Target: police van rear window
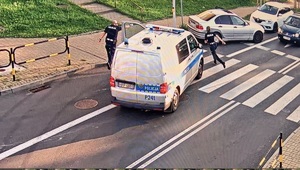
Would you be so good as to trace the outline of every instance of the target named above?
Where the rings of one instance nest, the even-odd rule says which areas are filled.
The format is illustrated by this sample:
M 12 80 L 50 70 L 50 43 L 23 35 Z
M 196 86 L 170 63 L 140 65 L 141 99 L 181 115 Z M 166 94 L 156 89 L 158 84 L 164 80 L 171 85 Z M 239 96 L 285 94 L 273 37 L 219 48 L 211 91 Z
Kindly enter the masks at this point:
M 116 55 L 115 58 L 115 68 L 117 71 L 124 72 L 124 73 L 137 75 L 145 77 L 150 77 L 161 76 L 162 74 L 162 67 L 161 60 L 159 56 L 151 53 L 138 52 L 134 51 L 125 51 L 119 50 Z
M 201 13 L 198 15 L 199 18 L 205 21 L 209 21 L 211 19 L 216 16 L 216 15 L 211 12 L 207 11 L 205 11 Z

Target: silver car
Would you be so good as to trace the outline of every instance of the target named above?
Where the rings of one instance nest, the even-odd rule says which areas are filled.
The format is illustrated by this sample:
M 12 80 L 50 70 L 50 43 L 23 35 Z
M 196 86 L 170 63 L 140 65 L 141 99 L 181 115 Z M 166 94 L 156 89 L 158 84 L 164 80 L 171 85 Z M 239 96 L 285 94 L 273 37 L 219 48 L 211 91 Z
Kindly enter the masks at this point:
M 189 16 L 188 24 L 188 30 L 194 34 L 198 39 L 204 39 L 206 31 L 206 27 L 209 26 L 211 27 L 211 31 L 214 32 L 225 41 L 248 40 L 258 43 L 262 41 L 263 39 L 264 30 L 262 26 L 258 24 L 253 22 L 249 22 L 244 20 L 234 13 L 230 11 L 222 9 L 213 9 L 202 12 L 198 15 Z

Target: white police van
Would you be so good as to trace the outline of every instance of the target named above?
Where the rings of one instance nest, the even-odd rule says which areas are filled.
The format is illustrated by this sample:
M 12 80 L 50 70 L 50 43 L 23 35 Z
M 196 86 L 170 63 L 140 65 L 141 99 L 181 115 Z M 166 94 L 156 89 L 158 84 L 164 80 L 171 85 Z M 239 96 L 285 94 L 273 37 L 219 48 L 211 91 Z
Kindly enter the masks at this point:
M 158 110 L 172 113 L 177 110 L 179 102 L 179 97 L 195 78 L 200 80 L 203 70 L 203 53 L 202 46 L 191 33 L 182 29 L 153 25 L 146 25 L 146 27 L 140 24 L 131 22 L 123 22 L 122 27 L 123 41 L 116 49 L 111 68 L 110 84 L 113 104 L 128 107 L 150 110 Z

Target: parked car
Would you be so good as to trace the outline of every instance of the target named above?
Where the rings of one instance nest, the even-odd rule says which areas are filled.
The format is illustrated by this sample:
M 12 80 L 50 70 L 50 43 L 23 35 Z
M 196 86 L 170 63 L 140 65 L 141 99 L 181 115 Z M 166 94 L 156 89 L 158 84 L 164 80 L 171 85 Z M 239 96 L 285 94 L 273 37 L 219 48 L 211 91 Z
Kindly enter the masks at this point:
M 206 31 L 206 27 L 209 26 L 211 27 L 211 31 L 214 32 L 225 41 L 248 40 L 253 41 L 256 43 L 262 42 L 263 38 L 264 29 L 260 25 L 253 22 L 249 22 L 244 20 L 234 13 L 230 11 L 222 9 L 212 9 L 203 12 L 197 15 L 189 16 L 188 23 L 188 30 L 194 34 L 198 39 L 204 39 Z
M 291 16 L 290 16 L 285 20 L 283 25 L 279 28 L 278 33 L 278 37 L 281 42 L 286 43 L 294 43 L 300 45 L 300 13 L 296 13 Z
M 250 19 L 250 21 L 258 23 L 263 26 L 263 27 L 266 31 L 270 31 L 277 32 L 279 27 L 283 25 L 283 21 L 288 17 L 294 13 L 291 9 L 289 5 L 277 2 L 268 2 L 264 4 L 251 14 Z

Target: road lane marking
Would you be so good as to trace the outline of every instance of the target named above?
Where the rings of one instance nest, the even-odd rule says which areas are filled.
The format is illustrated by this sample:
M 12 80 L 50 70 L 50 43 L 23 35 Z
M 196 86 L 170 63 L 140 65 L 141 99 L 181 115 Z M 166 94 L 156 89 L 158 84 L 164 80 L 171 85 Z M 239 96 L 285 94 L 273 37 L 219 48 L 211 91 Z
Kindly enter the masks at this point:
M 244 102 L 242 104 L 252 108 L 254 107 L 261 102 L 270 96 L 282 87 L 292 80 L 293 80 L 293 77 L 287 76 L 285 75 L 278 80 L 267 87 L 263 89 L 263 90 L 258 93 L 257 93 L 253 96 Z
M 286 57 L 293 60 L 298 61 L 300 60 L 298 57 L 291 55 L 287 55 L 284 57 Z
M 257 48 L 262 50 L 269 51 L 270 49 L 270 48 L 262 46 L 257 46 Z
M 264 71 L 251 78 L 244 82 L 227 92 L 222 95 L 221 96 L 221 97 L 226 99 L 231 100 L 243 93 L 262 81 L 275 73 L 275 71 L 269 70 L 268 69 Z
M 10 156 L 33 145 L 38 143 L 59 133 L 64 131 L 81 123 L 90 119 L 103 113 L 116 107 L 115 105 L 111 104 L 109 105 L 104 107 L 100 109 L 90 113 L 61 126 L 50 131 L 37 137 L 30 140 L 24 143 L 10 149 L 0 154 L 0 160 L 1 160 Z
M 225 85 L 242 76 L 257 68 L 258 66 L 251 64 L 250 64 L 246 66 L 241 68 L 240 69 L 233 72 L 211 83 L 203 87 L 198 89 L 199 90 L 204 91 L 202 92 L 210 93 L 215 90 Z
M 168 145 L 182 136 L 186 134 L 190 131 L 204 122 L 209 119 L 213 116 L 217 114 L 221 111 L 229 107 L 230 106 L 232 107 L 233 104 L 237 102 L 234 101 L 231 101 L 229 102 L 213 112 L 202 119 L 186 129 L 170 139 L 161 145 L 151 151 L 145 155 L 128 166 L 125 168 L 132 168 L 136 166 L 145 160 L 150 157 L 157 152 Z M 225 112 L 224 110 L 223 112 Z
M 140 166 L 137 168 L 144 168 L 162 156 L 182 143 L 186 140 L 188 139 L 206 127 L 215 121 L 219 118 L 227 113 L 231 110 L 238 106 L 241 103 L 236 102 L 236 103 L 219 114 L 202 125 L 188 134 L 170 146 L 165 149 L 161 152 L 157 154 L 152 158 L 151 159 Z
M 219 66 L 218 64 L 217 66 L 215 66 L 209 69 L 204 70 L 203 73 L 202 78 L 198 80 L 194 80 L 191 84 L 192 85 L 211 76 L 224 70 L 224 68 Z M 228 68 L 240 62 L 240 61 L 235 59 L 231 59 L 227 61 L 226 62 L 226 68 Z
M 283 109 L 300 94 L 300 83 L 297 85 L 288 92 L 274 103 L 269 107 L 265 110 L 265 112 L 275 115 L 276 115 Z
M 294 112 L 287 117 L 287 119 L 297 123 L 298 122 L 300 121 L 300 105 Z
M 278 73 L 282 73 L 283 75 L 284 71 L 286 71 L 287 70 L 298 62 L 299 61 L 294 61 L 294 62 L 285 67 L 279 71 L 278 72 Z
M 262 45 L 268 43 L 277 39 L 277 37 L 274 37 L 272 38 L 257 44 L 243 49 L 235 52 L 231 54 L 225 56 L 228 57 L 229 57 L 229 58 L 242 53 L 250 50 L 257 47 Z
M 286 54 L 285 53 L 277 50 L 272 50 L 271 52 L 278 55 L 282 56 Z
M 286 74 L 293 69 L 299 66 L 300 64 L 300 62 L 298 62 L 298 63 L 291 67 L 282 73 L 285 74 Z

